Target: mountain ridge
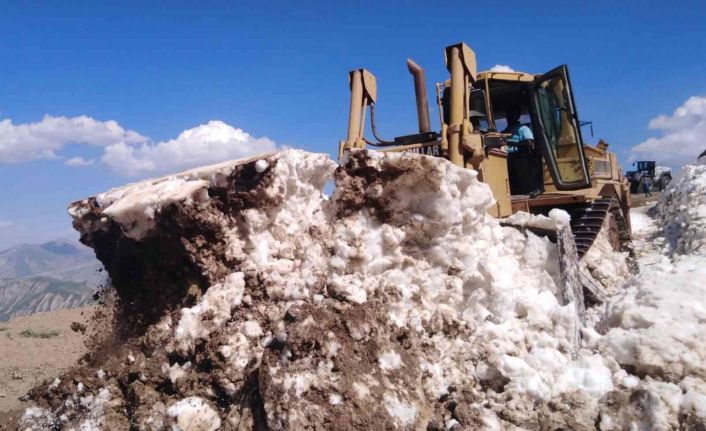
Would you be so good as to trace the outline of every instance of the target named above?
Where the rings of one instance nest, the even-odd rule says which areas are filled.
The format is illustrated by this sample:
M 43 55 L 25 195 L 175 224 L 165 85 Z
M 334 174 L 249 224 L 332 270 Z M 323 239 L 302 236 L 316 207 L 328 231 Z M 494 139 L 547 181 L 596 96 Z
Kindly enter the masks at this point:
M 64 240 L 57 240 L 39 244 L 22 244 L 0 251 L 0 321 L 5 321 L 17 316 L 84 306 L 93 303 L 93 294 L 98 287 L 104 283 L 106 277 L 102 271 L 102 266 L 95 256 L 92 250 L 76 242 Z

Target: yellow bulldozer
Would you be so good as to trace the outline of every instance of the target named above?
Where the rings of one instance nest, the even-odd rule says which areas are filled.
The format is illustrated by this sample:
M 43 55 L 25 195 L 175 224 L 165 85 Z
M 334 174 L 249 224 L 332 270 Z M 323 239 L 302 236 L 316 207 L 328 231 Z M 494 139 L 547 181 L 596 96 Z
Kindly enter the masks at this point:
M 354 70 L 349 73 L 351 94 L 347 139 L 339 143 L 339 158 L 348 150 L 372 147 L 379 151 L 394 152 L 411 152 L 448 159 L 453 164 L 478 171 L 478 179 L 488 184 L 495 198 L 495 204 L 489 211 L 495 217 L 504 218 L 520 210 L 534 214 L 546 214 L 553 208 L 565 209 L 571 216 L 570 226 L 579 260 L 587 253 L 601 229 L 607 229 L 611 245 L 617 250 L 626 251 L 631 257 L 630 198 L 629 185 L 623 176 L 615 154 L 607 151 L 608 144 L 601 140 L 595 146 L 584 143 L 567 66 L 561 66 L 541 75 L 510 71 L 489 71 L 477 72 L 475 54 L 465 43 L 459 43 L 445 48 L 445 62 L 451 78 L 436 85 L 436 99 L 439 113 L 440 131 L 431 130 L 424 70 L 411 60 L 407 60 L 407 66 L 414 79 L 419 132 L 386 140 L 379 137 L 375 122 L 377 89 L 375 76 L 365 69 Z M 364 134 L 366 113 L 369 109 L 373 140 L 369 141 Z M 524 136 L 517 136 L 519 128 L 524 128 Z

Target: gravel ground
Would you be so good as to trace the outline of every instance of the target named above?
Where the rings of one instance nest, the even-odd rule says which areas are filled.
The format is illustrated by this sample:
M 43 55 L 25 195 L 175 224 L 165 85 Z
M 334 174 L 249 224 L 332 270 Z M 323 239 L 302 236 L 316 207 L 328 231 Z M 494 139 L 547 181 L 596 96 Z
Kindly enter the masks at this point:
M 92 313 L 92 307 L 63 310 L 19 317 L 7 322 L 0 322 L 0 418 L 12 411 L 23 409 L 23 402 L 19 400 L 29 389 L 47 379 L 56 377 L 75 363 L 85 351 L 82 334 L 71 329 L 71 322 L 86 322 Z

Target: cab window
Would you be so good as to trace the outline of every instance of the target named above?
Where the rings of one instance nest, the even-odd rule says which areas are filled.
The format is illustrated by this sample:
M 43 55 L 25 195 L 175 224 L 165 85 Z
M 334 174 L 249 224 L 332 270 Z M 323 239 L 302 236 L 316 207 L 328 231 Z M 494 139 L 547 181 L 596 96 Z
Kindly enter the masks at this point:
M 562 66 L 538 78 L 535 84 L 533 101 L 535 113 L 540 126 L 540 135 L 535 137 L 542 141 L 546 159 L 550 165 L 550 169 L 556 186 L 560 189 L 573 189 L 587 186 L 590 182 L 583 152 L 581 134 L 578 126 L 579 122 L 571 94 L 568 73 L 565 66 Z

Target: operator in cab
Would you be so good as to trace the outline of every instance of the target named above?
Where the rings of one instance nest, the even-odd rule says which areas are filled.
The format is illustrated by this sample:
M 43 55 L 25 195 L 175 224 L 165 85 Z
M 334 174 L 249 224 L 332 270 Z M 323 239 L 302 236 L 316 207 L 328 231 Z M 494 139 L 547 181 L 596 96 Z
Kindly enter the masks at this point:
M 529 127 L 520 123 L 521 109 L 519 106 L 510 106 L 506 112 L 507 127 L 501 132 L 512 135 L 506 139 L 508 146 L 508 152 L 518 154 L 528 154 L 534 150 L 534 139 L 532 131 Z
M 506 112 L 507 127 L 501 132 L 511 135 L 507 138 L 508 166 L 511 195 L 527 195 L 531 197 L 541 194 L 543 186 L 543 173 L 541 159 L 535 151 L 534 137 L 531 128 L 520 123 L 521 111 L 520 106 L 510 106 Z

